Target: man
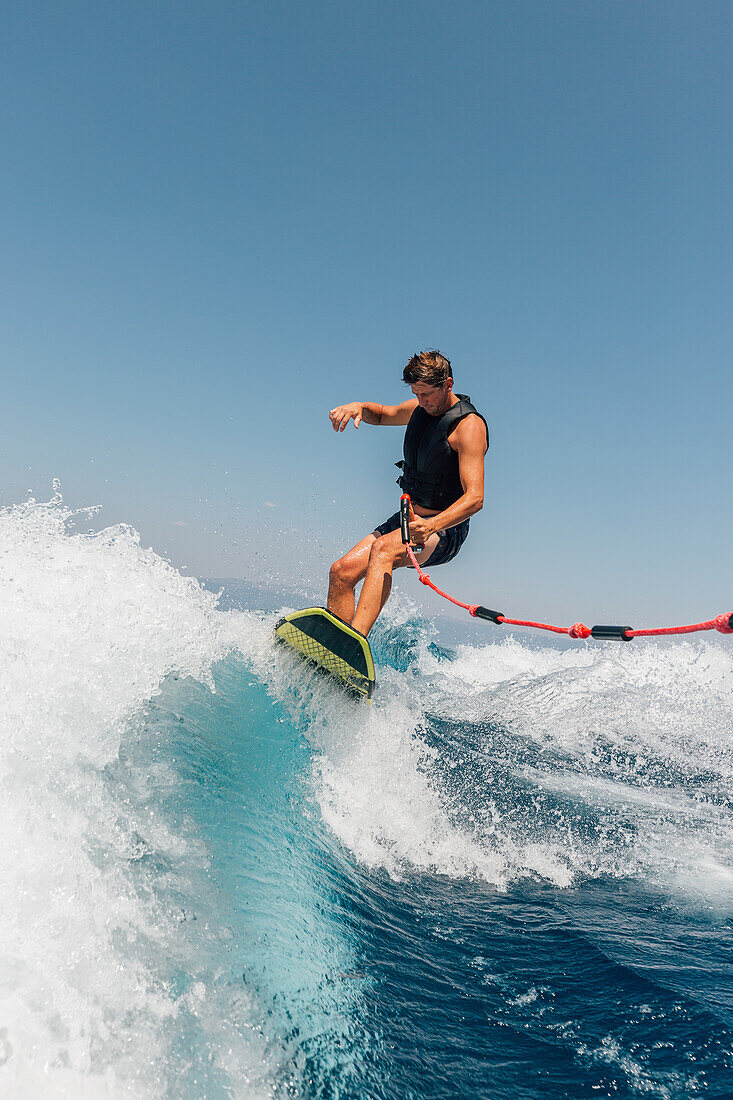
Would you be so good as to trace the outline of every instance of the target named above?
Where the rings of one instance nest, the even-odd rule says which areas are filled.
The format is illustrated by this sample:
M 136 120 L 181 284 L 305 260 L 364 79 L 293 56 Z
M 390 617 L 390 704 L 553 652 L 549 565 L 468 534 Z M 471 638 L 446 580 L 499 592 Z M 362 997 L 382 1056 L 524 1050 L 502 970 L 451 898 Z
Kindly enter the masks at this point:
M 410 385 L 414 398 L 392 406 L 369 402 L 354 402 L 334 408 L 329 415 L 334 431 L 343 432 L 351 419 L 357 429 L 362 421 L 374 425 L 407 425 L 404 443 L 404 461 L 398 464 L 403 472 L 397 483 L 411 496 L 410 535 L 418 563 L 436 565 L 450 561 L 458 553 L 468 533 L 469 518 L 483 507 L 484 459 L 488 446 L 488 426 L 466 396 L 454 394 L 451 363 L 437 350 L 415 354 L 403 370 L 403 380 Z M 327 608 L 366 637 L 390 595 L 393 569 L 412 565 L 401 540 L 399 511 L 354 546 L 331 567 Z M 364 583 L 355 610 L 355 587 L 363 579 Z

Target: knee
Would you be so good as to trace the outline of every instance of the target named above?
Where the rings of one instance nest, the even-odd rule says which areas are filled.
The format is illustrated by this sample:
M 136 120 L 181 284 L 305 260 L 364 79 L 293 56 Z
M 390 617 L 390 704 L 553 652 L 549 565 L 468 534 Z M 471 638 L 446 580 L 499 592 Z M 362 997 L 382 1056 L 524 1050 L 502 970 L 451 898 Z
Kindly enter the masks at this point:
M 334 562 L 330 568 L 329 578 L 331 583 L 340 584 L 349 584 L 352 579 L 347 559 L 341 558 Z
M 393 551 L 390 545 L 390 540 L 385 536 L 381 536 L 375 540 L 370 551 L 370 562 L 375 562 L 383 563 L 392 561 L 394 557 Z

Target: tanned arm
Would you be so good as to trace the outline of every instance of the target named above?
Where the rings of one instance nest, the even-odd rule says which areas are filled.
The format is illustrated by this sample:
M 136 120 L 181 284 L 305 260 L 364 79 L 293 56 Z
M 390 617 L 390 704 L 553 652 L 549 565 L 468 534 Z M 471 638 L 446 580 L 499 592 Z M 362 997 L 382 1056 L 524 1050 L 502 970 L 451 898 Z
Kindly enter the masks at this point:
M 339 406 L 330 411 L 329 415 L 334 431 L 343 432 L 352 418 L 357 429 L 362 421 L 371 425 L 387 425 L 398 426 L 407 424 L 414 409 L 418 404 L 417 399 L 413 398 L 398 405 L 386 405 L 370 402 L 354 402 Z

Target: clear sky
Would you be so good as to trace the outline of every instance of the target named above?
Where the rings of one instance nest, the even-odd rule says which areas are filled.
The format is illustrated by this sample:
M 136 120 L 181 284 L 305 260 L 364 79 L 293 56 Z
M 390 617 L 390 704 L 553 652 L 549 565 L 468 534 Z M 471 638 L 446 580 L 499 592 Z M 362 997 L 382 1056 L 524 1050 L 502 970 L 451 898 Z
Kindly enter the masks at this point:
M 433 576 L 456 594 L 515 615 L 653 624 L 733 611 L 731 497 L 733 348 L 733 7 L 728 0 L 586 0 L 165 2 L 84 3 L 5 0 L 0 18 L 2 391 L 1 502 L 49 496 L 56 476 L 70 505 L 102 504 L 100 522 L 131 522 L 154 548 L 197 575 L 315 583 L 338 553 L 396 509 L 401 430 L 368 428 L 333 435 L 326 414 L 334 404 L 360 398 L 389 402 L 407 397 L 400 370 L 413 351 L 438 346 L 453 362 L 457 392 L 469 393 L 491 424 L 486 503 L 459 558 Z

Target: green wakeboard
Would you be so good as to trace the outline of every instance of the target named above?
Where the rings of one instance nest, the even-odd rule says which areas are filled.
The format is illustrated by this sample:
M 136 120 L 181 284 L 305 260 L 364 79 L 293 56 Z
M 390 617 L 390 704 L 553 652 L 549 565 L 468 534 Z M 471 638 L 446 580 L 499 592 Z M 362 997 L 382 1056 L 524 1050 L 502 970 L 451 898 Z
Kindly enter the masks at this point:
M 339 679 L 351 691 L 370 700 L 376 684 L 373 658 L 367 638 L 323 607 L 312 607 L 297 611 L 279 620 L 275 628 L 276 637 L 313 663 Z

